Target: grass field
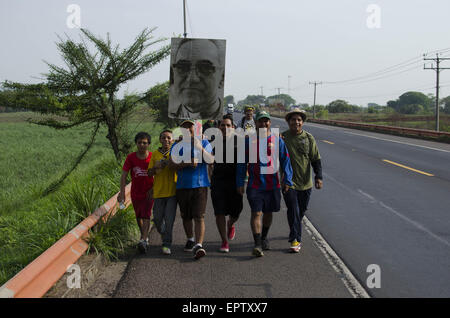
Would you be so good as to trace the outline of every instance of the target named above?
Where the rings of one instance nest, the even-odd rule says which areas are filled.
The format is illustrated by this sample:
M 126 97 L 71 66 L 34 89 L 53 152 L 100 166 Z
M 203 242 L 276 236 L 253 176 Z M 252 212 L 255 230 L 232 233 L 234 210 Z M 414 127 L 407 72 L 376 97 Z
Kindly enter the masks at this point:
M 55 192 L 42 198 L 42 191 L 52 182 L 59 179 L 71 165 L 89 139 L 90 127 L 86 126 L 64 130 L 59 130 L 27 123 L 24 119 L 34 115 L 30 113 L 9 113 L 0 115 L 0 186 L 2 190 L 0 194 L 0 286 L 65 234 L 90 213 L 118 191 L 121 168 L 115 161 L 114 156 L 106 137 L 106 128 L 100 131 L 91 150 L 76 169 Z M 147 112 L 141 110 L 130 122 L 128 131 L 132 141 L 137 131 L 146 131 L 152 135 L 152 150 L 158 146 L 158 135 L 163 125 L 154 122 Z M 136 228 L 133 211 L 129 211 L 115 221 L 117 239 L 125 241 Z M 94 237 L 92 249 L 102 249 L 102 234 L 105 238 L 109 230 L 108 226 L 103 226 Z M 123 242 L 117 242 L 104 247 L 104 251 L 113 257 Z

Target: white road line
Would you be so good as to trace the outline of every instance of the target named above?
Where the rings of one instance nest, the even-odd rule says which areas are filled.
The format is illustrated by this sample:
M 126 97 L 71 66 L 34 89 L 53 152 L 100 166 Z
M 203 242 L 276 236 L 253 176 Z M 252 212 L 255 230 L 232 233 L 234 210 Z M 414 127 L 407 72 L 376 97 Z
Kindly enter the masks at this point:
M 323 127 L 323 125 L 319 125 L 310 123 L 309 122 L 305 122 L 305 127 L 310 126 L 326 130 L 334 131 L 338 129 L 334 128 Z M 272 117 L 272 121 L 282 121 L 287 127 L 287 123 L 284 119 Z M 285 128 L 288 129 L 288 128 L 289 127 Z
M 308 125 L 313 127 L 322 129 L 326 130 L 335 131 L 339 129 L 334 128 L 323 127 L 323 125 L 314 124 L 306 122 L 305 125 L 305 126 L 309 126 Z
M 416 221 L 413 220 L 409 218 L 397 211 L 391 207 L 376 199 L 372 196 L 366 193 L 359 189 L 358 190 L 359 193 L 367 198 L 369 198 L 371 203 L 376 203 L 378 204 L 385 209 L 391 212 L 397 216 L 423 232 L 447 246 L 450 247 L 450 242 L 449 242 L 443 238 L 435 234 L 424 226 Z
M 355 135 L 370 138 L 397 143 L 413 146 L 427 149 L 432 150 L 439 151 L 443 152 L 450 153 L 450 151 L 436 148 L 420 145 L 404 142 L 392 140 L 371 136 L 360 134 L 355 133 L 351 132 L 343 131 L 343 133 Z
M 413 220 L 412 220 L 405 216 L 400 213 L 394 209 L 384 204 L 383 202 L 379 201 L 379 204 L 383 207 L 391 212 L 409 223 L 418 229 L 424 232 L 433 238 L 449 247 L 450 247 L 450 242 L 435 234 L 419 223 Z
M 348 187 L 342 183 L 338 181 L 337 180 L 326 173 L 323 173 L 323 176 L 327 177 L 326 178 L 331 180 L 340 186 L 345 189 L 352 194 L 355 194 L 355 191 L 352 189 Z
M 375 198 L 359 189 L 357 191 L 361 194 L 367 197 L 372 202 L 370 203 L 375 203 L 377 202 Z
M 416 228 L 427 234 L 431 237 L 449 247 L 450 247 L 450 242 L 438 235 L 434 233 L 421 224 L 405 216 L 391 207 L 376 199 L 371 195 L 366 193 L 359 189 L 356 192 L 357 192 L 370 200 L 371 203 L 376 203 L 392 213 L 410 224 Z M 327 174 L 322 174 L 328 179 L 329 179 L 353 194 L 355 195 L 355 191 L 346 186 Z
M 335 271 L 342 276 L 341 280 L 354 298 L 370 298 L 370 296 L 364 288 L 355 277 L 348 268 L 339 256 L 335 252 L 305 215 L 304 219 L 305 227 L 307 231 L 311 236 L 317 247 L 319 248 Z
M 370 138 L 397 143 L 423 148 L 431 150 L 439 151 L 443 152 L 450 153 L 450 151 L 442 149 L 431 147 L 405 142 L 398 141 L 377 137 L 355 133 L 344 130 L 345 129 L 349 129 L 350 128 L 339 127 L 341 128 L 345 128 L 341 130 L 343 133 L 355 135 Z M 335 131 L 339 129 L 333 129 L 322 127 L 323 126 L 317 124 L 313 125 L 311 123 L 307 123 L 305 124 L 310 125 L 316 128 L 324 129 L 327 130 L 331 130 Z

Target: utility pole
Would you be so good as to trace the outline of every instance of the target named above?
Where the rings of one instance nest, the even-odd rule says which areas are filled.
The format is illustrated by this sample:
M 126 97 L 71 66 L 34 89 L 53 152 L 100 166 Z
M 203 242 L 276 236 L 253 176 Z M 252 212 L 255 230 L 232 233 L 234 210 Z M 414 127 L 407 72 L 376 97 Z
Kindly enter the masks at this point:
M 183 35 L 185 39 L 187 37 L 186 26 L 186 0 L 183 0 L 183 11 L 184 27 L 184 31 Z
M 316 87 L 317 85 L 321 85 L 322 83 L 323 82 L 319 82 L 315 81 L 316 82 L 309 82 L 309 84 L 314 84 L 314 95 L 313 110 L 313 118 L 315 118 L 315 112 L 316 96 Z
M 439 75 L 441 70 L 450 69 L 450 68 L 440 68 L 440 62 L 443 60 L 450 60 L 450 58 L 441 58 L 439 57 L 439 53 L 436 53 L 436 58 L 425 58 L 424 56 L 424 60 L 431 60 L 436 62 L 436 67 L 434 67 L 426 68 L 424 64 L 424 69 L 431 69 L 436 71 L 436 95 L 435 108 L 436 106 L 435 115 L 436 126 L 435 130 L 439 132 Z
M 278 87 L 280 88 L 274 88 L 278 90 L 278 95 L 280 95 L 280 89 L 284 88 L 282 87 Z
M 290 81 L 291 77 L 292 76 L 288 75 L 288 95 L 290 95 Z
M 261 96 L 264 96 L 263 91 L 263 86 L 258 87 L 261 89 Z

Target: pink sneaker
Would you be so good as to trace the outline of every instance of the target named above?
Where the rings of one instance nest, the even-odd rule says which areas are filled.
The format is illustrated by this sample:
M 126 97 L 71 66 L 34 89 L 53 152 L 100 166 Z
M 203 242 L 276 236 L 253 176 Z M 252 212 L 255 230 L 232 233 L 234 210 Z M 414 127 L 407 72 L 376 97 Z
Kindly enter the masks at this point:
M 235 227 L 234 225 L 228 228 L 228 238 L 229 240 L 233 240 L 235 237 Z
M 229 246 L 228 242 L 223 242 L 219 250 L 220 252 L 224 253 L 228 253 L 229 251 Z

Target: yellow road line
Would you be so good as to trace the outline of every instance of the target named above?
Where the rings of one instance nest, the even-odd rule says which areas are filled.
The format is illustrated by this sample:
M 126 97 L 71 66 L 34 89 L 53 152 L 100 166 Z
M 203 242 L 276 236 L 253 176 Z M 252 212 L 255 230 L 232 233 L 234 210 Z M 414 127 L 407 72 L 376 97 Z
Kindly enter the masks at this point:
M 334 142 L 329 141 L 325 140 L 321 140 L 324 142 L 330 144 L 334 144 Z
M 434 175 L 429 173 L 418 170 L 401 164 L 384 159 L 382 161 L 398 166 L 415 172 L 428 176 L 434 176 Z

